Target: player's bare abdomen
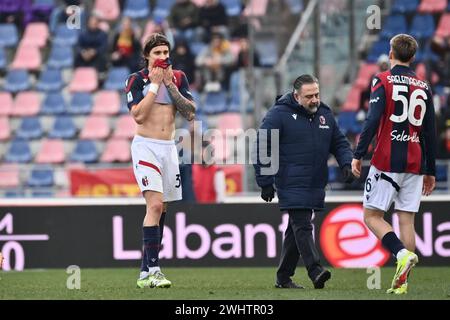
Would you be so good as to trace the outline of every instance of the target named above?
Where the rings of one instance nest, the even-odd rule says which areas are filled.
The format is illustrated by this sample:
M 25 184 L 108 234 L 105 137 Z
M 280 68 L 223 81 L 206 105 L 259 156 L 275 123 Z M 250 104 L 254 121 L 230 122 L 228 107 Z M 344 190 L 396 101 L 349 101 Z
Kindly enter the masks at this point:
M 154 104 L 150 113 L 142 125 L 137 124 L 136 134 L 144 137 L 161 140 L 170 140 L 174 139 L 175 127 L 175 116 L 176 110 L 174 106 L 170 105 Z

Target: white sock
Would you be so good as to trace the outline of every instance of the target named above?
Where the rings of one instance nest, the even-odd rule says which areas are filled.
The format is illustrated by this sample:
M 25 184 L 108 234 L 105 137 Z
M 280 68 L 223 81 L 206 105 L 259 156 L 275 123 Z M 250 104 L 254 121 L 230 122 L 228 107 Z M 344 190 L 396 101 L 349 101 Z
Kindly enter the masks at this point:
M 146 271 L 141 271 L 139 276 L 139 280 L 145 279 L 147 277 L 149 273 Z
M 409 251 L 406 249 L 401 249 L 397 254 L 396 256 L 397 260 L 398 261 L 402 259 Z
M 152 275 L 153 274 L 157 272 L 160 272 L 160 267 L 158 266 L 154 267 L 149 268 L 148 274 Z

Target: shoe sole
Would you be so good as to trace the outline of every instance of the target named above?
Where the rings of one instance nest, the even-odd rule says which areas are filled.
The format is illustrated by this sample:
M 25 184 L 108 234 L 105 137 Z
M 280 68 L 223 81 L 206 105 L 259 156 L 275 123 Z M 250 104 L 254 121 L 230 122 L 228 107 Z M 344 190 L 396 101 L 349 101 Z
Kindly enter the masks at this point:
M 161 284 L 163 285 L 155 286 L 153 287 L 155 288 L 170 288 L 171 286 L 171 284 Z
M 331 277 L 331 272 L 327 271 L 326 271 L 320 275 L 318 279 L 314 284 L 314 288 L 317 289 L 323 289 L 326 281 L 328 281 Z
M 419 256 L 415 255 L 411 257 L 411 258 L 407 263 L 406 267 L 402 273 L 396 278 L 395 283 L 395 288 L 398 288 L 405 283 L 408 277 L 408 275 L 411 270 L 418 262 L 418 257 Z

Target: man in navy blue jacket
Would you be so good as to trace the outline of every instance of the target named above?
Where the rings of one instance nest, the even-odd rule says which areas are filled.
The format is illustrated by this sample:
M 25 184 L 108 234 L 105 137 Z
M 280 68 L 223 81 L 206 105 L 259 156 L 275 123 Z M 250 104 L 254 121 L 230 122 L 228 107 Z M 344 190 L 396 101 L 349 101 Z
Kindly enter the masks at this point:
M 342 170 L 345 182 L 351 182 L 354 177 L 351 171 L 352 152 L 348 141 L 340 131 L 330 108 L 320 101 L 318 80 L 310 75 L 302 75 L 295 80 L 293 92 L 287 93 L 279 98 L 264 118 L 258 134 L 257 150 L 259 157 L 255 166 L 256 180 L 258 185 L 262 188 L 261 197 L 267 202 L 271 202 L 275 194 L 274 183 L 278 194 L 280 210 L 289 212 L 289 222 L 286 230 L 281 253 L 281 259 L 277 273 L 276 288 L 304 288 L 292 281 L 298 261 L 301 255 L 310 278 L 315 288 L 323 288 L 326 281 L 331 278 L 331 273 L 322 267 L 313 237 L 313 226 L 311 221 L 313 213 L 324 208 L 325 188 L 328 181 L 328 168 L 327 163 L 330 153 L 334 155 Z M 278 172 L 266 173 L 269 166 L 278 161 L 279 165 Z M 272 141 L 270 132 L 276 129 L 279 134 L 279 141 Z M 264 163 L 260 157 L 267 155 L 271 159 L 270 163 Z M 279 148 L 279 159 L 274 153 L 275 148 Z

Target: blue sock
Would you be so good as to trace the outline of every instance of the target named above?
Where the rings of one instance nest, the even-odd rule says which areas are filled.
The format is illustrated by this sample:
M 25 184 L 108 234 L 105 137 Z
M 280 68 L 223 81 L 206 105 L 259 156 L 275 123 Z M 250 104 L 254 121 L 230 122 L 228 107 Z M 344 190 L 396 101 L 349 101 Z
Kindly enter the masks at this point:
M 399 251 L 405 248 L 402 242 L 400 241 L 395 233 L 391 231 L 385 234 L 382 239 L 382 245 L 386 248 L 395 256 L 396 256 Z
M 159 226 L 153 226 L 149 227 L 143 226 L 143 240 L 144 246 L 143 263 L 141 264 L 146 264 L 146 268 L 143 270 L 141 265 L 141 271 L 148 271 L 148 268 L 155 267 L 159 266 L 159 261 L 160 239 L 161 239 Z
M 161 243 L 163 238 L 164 224 L 165 220 L 166 212 L 162 212 L 159 223 L 160 233 L 160 245 Z

